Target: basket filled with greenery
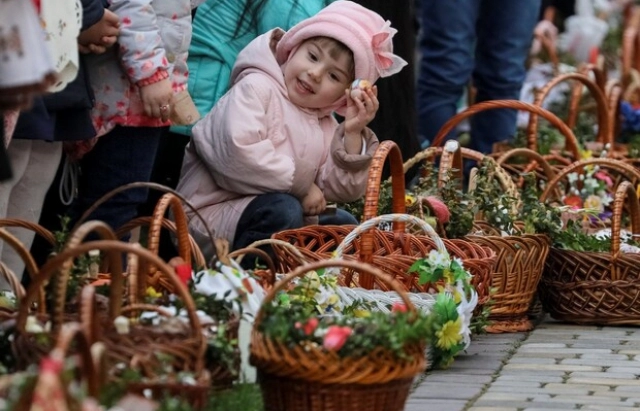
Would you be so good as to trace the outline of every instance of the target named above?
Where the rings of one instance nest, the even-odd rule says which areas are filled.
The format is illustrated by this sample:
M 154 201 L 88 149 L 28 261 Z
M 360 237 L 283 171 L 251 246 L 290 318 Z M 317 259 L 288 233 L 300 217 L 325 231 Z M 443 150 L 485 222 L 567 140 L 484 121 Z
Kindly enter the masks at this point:
M 106 311 L 99 310 L 95 302 L 95 289 L 91 286 L 82 287 L 80 309 L 77 316 L 89 332 L 88 338 L 92 342 L 100 342 L 106 346 L 105 354 L 106 372 L 113 381 L 122 379 L 125 373 L 135 373 L 140 378 L 128 384 L 130 390 L 139 393 L 148 390 L 158 397 L 170 394 L 187 398 L 196 405 L 205 403 L 210 384 L 209 374 L 204 367 L 206 344 L 199 317 L 192 298 L 172 268 L 151 252 L 135 245 L 112 240 L 99 240 L 83 243 L 66 249 L 48 261 L 41 269 L 28 289 L 17 316 L 12 345 L 14 354 L 26 365 L 36 363 L 39 359 L 32 350 L 49 348 L 66 320 L 64 313 L 65 299 L 63 293 L 55 299 L 56 304 L 50 317 L 50 328 L 32 315 L 28 309 L 39 288 L 58 271 L 60 278 L 68 278 L 67 262 L 92 250 L 101 250 L 112 267 L 109 297 Z M 177 297 L 184 305 L 186 318 L 174 316 L 160 306 L 146 303 L 145 298 L 149 290 L 146 284 L 146 267 L 152 264 L 174 285 Z M 156 324 L 144 321 L 140 314 L 146 311 L 158 312 L 166 320 Z M 121 268 L 122 254 L 128 254 L 131 268 L 125 282 Z M 94 294 L 86 301 L 84 293 Z
M 255 320 L 251 341 L 251 363 L 256 366 L 266 410 L 314 411 L 318 410 L 361 409 L 386 411 L 403 409 L 414 377 L 423 371 L 426 365 L 424 355 L 427 338 L 433 329 L 430 324 L 433 318 L 413 305 L 402 285 L 373 266 L 355 261 L 328 260 L 315 262 L 299 267 L 289 274 L 268 293 Z M 369 310 L 366 304 L 355 302 L 338 310 L 333 309 L 338 297 L 319 303 L 317 295 L 325 291 L 332 295 L 332 287 L 340 270 L 346 269 L 368 274 L 387 283 L 403 300 L 393 305 L 390 313 Z M 281 292 L 291 282 L 299 278 L 298 282 L 286 292 Z M 336 273 L 330 267 L 339 268 Z
M 548 252 L 549 240 L 545 233 L 551 223 L 559 223 L 559 214 L 554 214 L 540 202 L 534 184 L 528 183 L 523 186 L 525 190 L 521 193 L 511 177 L 492 158 L 468 149 L 460 149 L 456 141 L 450 141 L 443 147 L 431 147 L 415 157 L 426 163 L 422 178 L 414 188 L 414 194 L 420 198 L 437 197 L 448 207 L 450 216 L 448 222 L 441 227 L 443 236 L 452 237 L 492 249 L 498 257 L 490 278 L 491 295 L 486 332 L 513 332 L 530 330 L 533 326 L 527 315 L 542 273 L 542 264 Z M 476 166 L 470 173 L 468 189 L 464 189 L 462 179 L 463 161 L 475 162 Z M 411 159 L 404 165 L 409 168 L 415 160 Z M 437 159 L 438 168 L 433 167 Z
M 640 256 L 636 236 L 640 229 L 640 210 L 635 188 L 638 180 L 636 176 L 636 182 L 623 181 L 616 185 L 612 203 L 605 207 L 603 199 L 608 194 L 601 192 L 602 196 L 592 195 L 587 203 L 583 202 L 580 208 L 576 205 L 572 213 L 565 218 L 565 226 L 554 237 L 539 289 L 540 299 L 545 309 L 554 318 L 565 321 L 586 324 L 640 324 L 640 308 L 637 303 L 640 293 Z M 627 163 L 609 159 L 592 159 L 579 162 L 567 168 L 553 180 L 542 195 L 541 200 L 552 199 L 552 190 L 562 182 L 569 184 L 567 177 L 577 171 L 583 176 L 597 166 L 638 175 Z M 630 221 L 631 231 L 623 230 L 626 221 Z M 609 218 L 606 211 L 611 209 Z

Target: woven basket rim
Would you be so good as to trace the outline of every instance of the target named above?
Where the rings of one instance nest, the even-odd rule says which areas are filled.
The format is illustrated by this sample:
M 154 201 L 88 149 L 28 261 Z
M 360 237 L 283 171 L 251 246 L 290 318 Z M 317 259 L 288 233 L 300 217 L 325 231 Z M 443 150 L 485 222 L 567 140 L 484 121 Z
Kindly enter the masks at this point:
M 265 336 L 261 331 L 253 330 L 251 338 L 250 362 L 260 370 L 267 364 L 287 364 L 292 372 L 284 373 L 276 369 L 262 370 L 267 373 L 285 377 L 301 378 L 307 380 L 335 384 L 374 384 L 383 383 L 400 379 L 411 378 L 425 370 L 426 362 L 424 355 L 427 344 L 418 342 L 405 345 L 405 350 L 409 353 L 410 357 L 404 360 L 394 355 L 383 357 L 388 361 L 374 361 L 381 358 L 376 353 L 386 354 L 391 352 L 383 347 L 377 347 L 372 351 L 360 357 L 341 357 L 335 352 L 326 351 L 320 346 L 316 347 L 310 346 L 303 349 L 299 344 L 294 347 Z M 363 373 L 356 379 L 341 379 L 346 369 L 363 359 L 369 359 L 368 363 L 376 366 L 370 369 L 376 370 L 387 364 L 391 363 L 394 368 L 404 368 L 400 375 L 384 376 L 371 380 L 371 373 Z M 319 369 L 302 371 L 287 362 L 284 353 L 305 352 L 312 353 L 325 358 L 320 362 L 324 364 L 337 363 L 337 367 L 333 366 L 329 372 L 322 373 Z M 269 358 L 257 355 L 256 346 L 266 346 L 271 347 L 275 350 L 265 350 L 273 355 Z

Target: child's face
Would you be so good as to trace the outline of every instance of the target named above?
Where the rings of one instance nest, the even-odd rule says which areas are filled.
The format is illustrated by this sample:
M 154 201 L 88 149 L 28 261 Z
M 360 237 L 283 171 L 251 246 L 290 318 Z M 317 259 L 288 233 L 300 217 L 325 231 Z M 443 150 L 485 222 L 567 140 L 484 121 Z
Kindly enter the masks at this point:
M 284 68 L 284 79 L 290 100 L 295 104 L 304 108 L 317 109 L 329 107 L 345 94 L 345 90 L 352 80 L 350 73 L 350 56 L 346 53 L 339 53 L 335 58 L 330 55 L 328 43 L 311 39 L 303 43 L 296 51 Z

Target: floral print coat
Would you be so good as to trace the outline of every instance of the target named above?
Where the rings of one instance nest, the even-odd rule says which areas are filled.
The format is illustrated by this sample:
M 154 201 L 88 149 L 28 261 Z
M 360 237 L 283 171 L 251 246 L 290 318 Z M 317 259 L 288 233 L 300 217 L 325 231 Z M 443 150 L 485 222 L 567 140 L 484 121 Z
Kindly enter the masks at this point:
M 138 83 L 144 81 L 149 83 L 163 78 L 164 73 L 168 74 L 173 86 L 174 93 L 185 90 L 188 74 L 186 62 L 188 48 L 191 40 L 191 10 L 204 0 L 109 0 L 109 9 L 120 17 L 121 30 L 118 42 L 112 49 L 101 55 L 90 55 L 87 62 L 91 84 L 95 94 L 95 105 L 92 115 L 98 136 L 106 134 L 116 125 L 158 127 L 170 124 L 146 115 L 140 98 Z

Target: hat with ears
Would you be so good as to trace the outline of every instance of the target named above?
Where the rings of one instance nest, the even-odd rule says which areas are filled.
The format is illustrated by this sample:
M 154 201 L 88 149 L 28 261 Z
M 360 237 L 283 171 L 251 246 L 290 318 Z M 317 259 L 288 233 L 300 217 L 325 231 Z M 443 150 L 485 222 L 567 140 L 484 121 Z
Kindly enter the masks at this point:
M 286 32 L 276 47 L 276 58 L 280 66 L 289 60 L 290 55 L 303 41 L 315 37 L 328 37 L 339 41 L 347 46 L 353 52 L 355 65 L 355 76 L 359 79 L 365 79 L 373 83 L 380 77 L 387 77 L 400 71 L 408 63 L 393 53 L 392 38 L 398 30 L 391 28 L 390 22 L 385 20 L 378 14 L 354 2 L 345 0 L 338 0 L 323 9 L 315 15 L 302 21 Z

